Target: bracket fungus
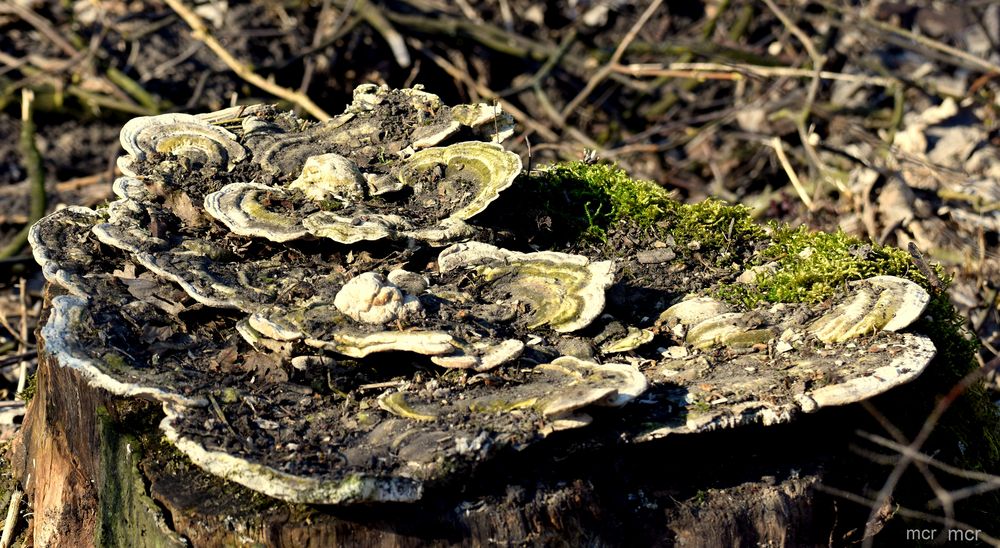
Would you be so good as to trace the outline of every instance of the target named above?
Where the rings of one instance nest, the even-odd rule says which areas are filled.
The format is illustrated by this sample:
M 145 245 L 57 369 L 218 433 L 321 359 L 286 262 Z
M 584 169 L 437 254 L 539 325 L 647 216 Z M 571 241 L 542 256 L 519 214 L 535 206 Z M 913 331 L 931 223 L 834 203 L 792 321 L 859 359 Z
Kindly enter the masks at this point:
M 852 283 L 856 290 L 850 296 L 814 323 L 810 329 L 819 339 L 827 343 L 844 341 L 881 330 L 890 331 L 897 331 L 908 326 L 922 315 L 930 299 L 928 292 L 912 281 L 892 276 L 877 276 Z
M 134 175 L 136 171 L 135 163 L 145 160 L 151 155 L 160 154 L 173 156 L 191 170 L 203 167 L 230 170 L 246 157 L 246 150 L 237 142 L 234 134 L 223 128 L 205 121 L 194 115 L 178 113 L 133 118 L 123 126 L 120 136 L 121 145 L 129 154 L 117 163 L 125 175 Z
M 423 149 L 399 161 L 385 160 L 390 169 L 384 174 L 385 164 L 363 172 L 350 158 L 333 153 L 326 153 L 308 157 L 299 176 L 286 187 L 251 183 L 232 183 L 205 197 L 205 210 L 236 234 L 261 237 L 280 242 L 311 236 L 331 239 L 339 243 L 350 244 L 365 240 L 412 238 L 442 244 L 469 236 L 472 231 L 464 222 L 482 211 L 512 184 L 522 167 L 520 157 L 495 143 L 461 142 L 449 146 Z
M 557 252 L 543 252 L 525 253 L 507 250 L 478 242 L 467 242 L 450 247 L 442 252 L 438 260 L 439 270 L 444 273 L 462 270 L 473 270 L 484 282 L 485 298 L 493 300 L 496 306 L 511 310 L 520 305 L 526 307 L 523 320 L 529 329 L 547 325 L 559 332 L 570 332 L 588 326 L 604 309 L 604 293 L 614 280 L 612 261 L 590 261 L 587 257 Z
M 849 284 L 831 307 L 793 303 L 742 306 L 715 299 L 716 281 L 682 291 L 651 285 L 676 273 L 670 259 L 634 264 L 607 250 L 588 251 L 507 249 L 488 231 L 475 231 L 469 221 L 509 191 L 522 169 L 520 158 L 500 145 L 513 129 L 510 117 L 491 104 L 448 106 L 425 90 L 361 86 L 343 114 L 313 124 L 269 106 L 237 108 L 197 116 L 167 115 L 134 119 L 122 131 L 124 177 L 113 183 L 117 199 L 105 209 L 66 208 L 34 225 L 29 238 L 46 278 L 56 288 L 43 336 L 55 362 L 115 395 L 142 397 L 162 404 L 165 415 L 160 427 L 172 443 L 202 469 L 273 497 L 295 502 L 332 504 L 419 500 L 427 485 L 452 482 L 498 454 L 553 440 L 556 430 L 586 427 L 596 435 L 635 441 L 749 423 L 778 423 L 822 407 L 860 401 L 916 377 L 935 353 L 929 340 L 909 327 L 922 313 L 930 297 L 914 282 L 882 276 Z M 629 299 L 649 301 L 629 309 Z
M 676 433 L 691 433 L 752 423 L 771 424 L 790 421 L 798 412 L 813 412 L 820 408 L 859 402 L 916 378 L 935 356 L 935 347 L 927 336 L 915 333 L 889 334 L 904 329 L 920 317 L 930 297 L 918 284 L 894 276 L 878 276 L 851 283 L 835 300 L 836 304 L 824 313 L 803 304 L 775 304 L 739 312 L 708 296 L 694 296 L 670 307 L 659 317 L 665 328 L 691 350 L 667 352 L 655 367 L 660 378 L 678 386 L 674 393 L 674 403 L 689 410 L 683 421 L 677 418 L 638 436 L 641 441 Z M 863 347 L 858 339 L 881 332 L 887 334 L 881 343 Z M 672 321 L 683 329 L 670 328 Z M 741 348 L 751 352 L 731 352 Z

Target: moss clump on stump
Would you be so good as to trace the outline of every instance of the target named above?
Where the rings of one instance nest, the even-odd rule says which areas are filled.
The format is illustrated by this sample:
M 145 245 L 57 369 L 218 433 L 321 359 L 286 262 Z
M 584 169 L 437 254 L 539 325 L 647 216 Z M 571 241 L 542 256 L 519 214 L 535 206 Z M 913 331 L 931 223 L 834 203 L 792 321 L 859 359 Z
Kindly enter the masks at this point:
M 621 223 L 665 237 L 669 235 L 682 245 L 697 241 L 699 249 L 718 249 L 746 243 L 765 237 L 765 229 L 752 220 L 749 208 L 712 199 L 696 204 L 684 204 L 676 200 L 663 188 L 649 181 L 632 179 L 617 165 L 577 161 L 555 165 L 529 176 L 521 182 L 553 218 L 554 223 L 568 235 L 575 235 L 591 242 L 606 242 L 609 231 Z
M 712 199 L 696 204 L 683 204 L 671 197 L 670 193 L 652 182 L 633 179 L 615 165 L 576 161 L 550 166 L 521 180 L 522 191 L 531 195 L 551 216 L 554 231 L 600 247 L 614 230 L 639 229 L 656 239 L 672 238 L 680 249 L 695 241 L 699 250 L 716 249 L 732 269 L 733 278 L 748 268 L 769 265 L 752 285 L 725 280 L 716 287 L 717 296 L 749 308 L 761 302 L 821 302 L 849 282 L 879 275 L 892 275 L 909 279 L 932 291 L 932 300 L 916 329 L 932 339 L 937 350 L 935 361 L 915 388 L 928 413 L 943 389 L 951 388 L 976 367 L 977 342 L 970 334 L 942 288 L 935 288 L 919 270 L 906 250 L 870 243 L 840 231 L 828 233 L 774 223 L 764 226 L 753 221 L 749 208 Z M 939 425 L 938 445 L 948 448 L 965 467 L 984 471 L 1000 469 L 1000 416 L 980 382 L 958 399 Z M 900 420 L 924 420 L 911 412 L 920 406 L 912 406 L 909 413 L 900 414 Z M 604 249 L 613 256 L 618 250 Z

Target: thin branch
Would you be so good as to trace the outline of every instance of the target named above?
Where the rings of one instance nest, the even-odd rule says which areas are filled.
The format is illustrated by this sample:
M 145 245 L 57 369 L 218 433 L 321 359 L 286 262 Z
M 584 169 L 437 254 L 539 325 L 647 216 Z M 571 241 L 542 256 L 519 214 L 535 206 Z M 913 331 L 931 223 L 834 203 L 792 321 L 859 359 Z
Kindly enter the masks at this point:
M 950 520 L 954 520 L 954 497 L 940 483 L 929 468 L 926 462 L 919 458 L 915 460 L 915 464 L 927 483 L 931 488 L 944 510 L 946 518 Z M 909 442 L 901 431 L 870 402 L 866 401 L 861 404 L 897 441 L 893 444 L 904 448 Z M 870 438 L 877 437 L 860 431 L 859 435 L 876 443 L 880 442 Z M 889 441 L 884 438 L 878 437 L 879 440 Z M 905 451 L 896 451 L 902 454 Z M 896 460 L 893 465 L 899 462 Z
M 969 373 L 942 398 L 937 403 L 927 418 L 918 434 L 908 446 L 908 451 L 904 452 L 877 495 L 871 506 L 872 510 L 871 517 L 875 516 L 877 509 L 882 507 L 889 500 L 899 481 L 932 432 L 936 427 L 941 418 L 954 402 L 974 384 L 993 371 L 1000 368 L 1000 357 L 996 357 L 988 364 Z M 870 539 L 865 542 L 866 548 L 871 545 Z
M 636 37 L 641 29 L 645 25 L 662 3 L 662 0 L 653 0 L 625 36 L 612 55 L 609 61 L 596 73 L 590 78 L 585 86 L 563 109 L 560 113 L 561 122 L 565 122 L 570 113 L 574 112 L 579 106 L 594 90 L 600 83 L 610 75 L 619 64 L 621 58 L 628 47 Z
M 994 489 L 1000 488 L 1000 476 L 956 467 L 940 461 L 922 453 L 913 451 L 907 446 L 879 436 L 859 431 L 859 435 L 872 442 L 900 453 L 908 455 L 916 461 L 922 462 L 955 476 L 980 482 L 987 484 L 992 485 Z
M 690 62 L 678 63 L 664 64 L 641 64 L 617 65 L 614 71 L 636 77 L 658 77 L 663 76 L 698 79 L 739 80 L 747 76 L 766 77 L 814 78 L 817 74 L 813 70 L 790 67 L 779 67 L 762 65 Z M 819 71 L 819 79 L 864 84 L 882 87 L 890 87 L 898 85 L 900 81 L 894 78 L 842 73 L 827 71 Z
M 871 506 L 877 502 L 847 491 L 819 483 L 820 484 L 816 484 L 816 489 L 855 503 L 866 506 Z M 936 515 L 928 513 L 897 506 L 894 511 L 902 516 L 945 525 L 947 521 L 946 519 Z M 978 531 L 978 540 L 995 547 L 1000 547 L 1000 540 L 969 524 L 952 520 L 951 525 L 966 531 Z M 870 543 L 871 539 L 870 537 L 864 540 L 866 543 Z
M 247 65 L 238 60 L 215 38 L 211 35 L 203 20 L 180 0 L 164 0 L 188 25 L 192 31 L 192 38 L 204 43 L 232 70 L 240 77 L 249 83 L 275 96 L 288 101 L 301 107 L 319 120 L 326 120 L 332 118 L 329 114 L 317 105 L 306 95 L 278 85 L 265 79 L 256 73 Z
M 44 18 L 40 16 L 25 5 L 15 2 L 4 2 L 0 4 L 0 13 L 13 13 L 28 23 L 41 33 L 64 52 L 71 57 L 75 56 L 80 52 L 57 30 Z
M 823 63 L 824 56 L 819 53 L 808 34 L 799 27 L 771 0 L 763 0 L 768 7 L 778 18 L 781 22 L 802 44 L 805 48 L 808 55 L 813 61 L 813 69 L 820 67 Z
M 833 179 L 827 176 L 828 169 L 816 151 L 807 128 L 808 121 L 821 81 L 820 74 L 827 60 L 825 55 L 819 52 L 809 35 L 802 30 L 788 15 L 771 0 L 763 0 L 769 9 L 774 13 L 785 27 L 801 42 L 812 62 L 812 80 L 801 110 L 795 121 L 798 134 L 807 158 L 813 170 L 823 178 L 829 181 Z M 849 193 L 849 188 L 833 180 L 834 184 L 843 193 Z
M 20 362 L 33 359 L 37 357 L 37 351 L 35 350 L 25 352 L 16 354 L 16 355 L 3 358 L 0 358 L 0 369 L 11 365 L 20 364 Z
M 531 79 L 522 84 L 514 86 L 499 92 L 499 96 L 505 97 L 519 93 L 535 86 L 539 86 L 541 83 L 560 62 L 568 51 L 573 42 L 576 40 L 577 32 L 575 28 L 571 28 L 559 45 L 557 51 L 553 53 L 532 77 Z
M 331 0 L 323 0 L 322 6 L 318 16 L 311 43 L 311 47 L 316 48 L 322 41 L 323 33 L 323 29 L 327 27 L 327 20 L 329 16 L 330 4 Z M 312 56 L 308 56 L 304 58 L 304 66 L 302 78 L 297 91 L 303 94 L 307 94 L 316 67 L 316 63 Z M 339 21 L 343 17 L 337 17 Z M 341 15 L 347 13 L 345 10 Z
M 367 1 L 360 1 L 357 6 L 357 14 L 374 29 L 386 42 L 389 46 L 397 63 L 401 67 L 408 67 L 411 62 L 410 55 L 405 43 L 403 36 L 397 31 L 389 20 L 382 13 L 379 8 L 374 7 Z

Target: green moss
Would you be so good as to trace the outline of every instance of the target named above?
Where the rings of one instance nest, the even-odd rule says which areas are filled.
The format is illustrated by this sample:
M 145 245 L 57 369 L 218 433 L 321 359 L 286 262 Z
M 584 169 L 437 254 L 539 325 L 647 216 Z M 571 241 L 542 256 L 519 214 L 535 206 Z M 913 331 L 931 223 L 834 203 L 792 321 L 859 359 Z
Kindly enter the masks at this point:
M 709 248 L 716 249 L 732 249 L 736 247 L 744 247 L 765 236 L 765 229 L 752 220 L 750 209 L 746 206 L 729 204 L 712 198 L 696 204 L 680 204 L 666 228 L 669 233 L 679 243 L 686 244 L 697 243 L 699 249 Z
M 605 241 L 610 227 L 623 223 L 630 224 L 639 229 L 653 230 L 658 237 L 670 236 L 682 245 L 697 241 L 699 248 L 725 248 L 761 238 L 765 235 L 764 229 L 752 220 L 749 208 L 712 199 L 693 205 L 681 203 L 672 198 L 669 192 L 652 182 L 633 179 L 616 165 L 600 163 L 594 164 L 577 161 L 550 166 L 531 178 L 527 184 L 534 185 L 542 207 L 556 218 L 556 223 L 570 232 L 590 241 Z
M 712 408 L 711 404 L 706 401 L 699 400 L 689 404 L 687 407 L 689 414 L 694 415 L 702 415 L 710 412 Z
M 343 208 L 343 204 L 341 202 L 334 200 L 321 200 L 317 203 L 322 211 L 335 211 Z
M 717 294 L 724 299 L 751 307 L 762 301 L 775 302 L 818 302 L 830 297 L 848 282 L 878 275 L 892 275 L 908 278 L 927 287 L 929 282 L 913 265 L 912 259 L 907 252 L 897 248 L 866 243 L 839 230 L 833 233 L 813 232 L 804 227 L 791 228 L 785 225 L 771 225 L 772 236 L 769 244 L 748 263 L 748 267 L 774 263 L 774 272 L 761 272 L 755 284 L 734 283 L 721 285 Z
M 532 176 L 527 184 L 532 185 L 543 201 L 542 208 L 557 217 L 556 222 L 574 232 L 594 241 L 606 239 L 606 230 L 613 223 L 626 217 L 642 226 L 650 226 L 679 205 L 665 190 L 651 182 L 632 179 L 622 170 L 616 166 L 608 164 L 591 164 L 583 162 L 568 162 L 549 167 L 536 176 Z
M 127 368 L 127 363 L 121 355 L 115 352 L 108 352 L 101 356 L 101 358 L 111 371 L 121 371 Z
M 959 443 L 957 459 L 964 467 L 992 473 L 1000 466 L 1000 413 L 991 400 L 983 383 L 979 382 L 969 387 L 963 395 L 954 401 L 938 427 L 937 435 L 951 438 Z M 937 350 L 935 361 L 940 367 L 930 367 L 922 380 L 937 395 L 942 387 L 952 387 L 978 368 L 975 357 L 979 350 L 979 342 L 965 327 L 965 319 L 957 313 L 945 293 L 937 293 L 931 300 L 923 317 L 914 325 L 915 329 L 926 334 L 932 339 Z M 994 502 L 1000 507 L 1000 497 Z
M 28 376 L 24 388 L 16 395 L 27 404 L 29 402 L 33 399 L 37 391 L 37 372 Z
M 101 461 L 103 468 L 99 476 L 101 497 L 99 497 L 96 537 L 97 544 L 103 546 L 128 546 L 169 547 L 182 546 L 186 544 L 177 534 L 171 531 L 155 501 L 147 494 L 143 476 L 138 466 L 142 453 L 142 447 L 137 437 L 124 433 L 105 408 L 98 408 L 98 421 L 101 440 Z

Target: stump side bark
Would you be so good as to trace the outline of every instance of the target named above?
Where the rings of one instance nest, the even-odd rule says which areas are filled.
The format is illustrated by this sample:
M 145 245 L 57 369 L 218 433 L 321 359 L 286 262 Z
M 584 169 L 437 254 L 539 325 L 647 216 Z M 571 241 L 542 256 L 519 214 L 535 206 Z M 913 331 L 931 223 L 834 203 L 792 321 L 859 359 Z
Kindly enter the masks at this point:
M 708 546 L 722 544 L 809 544 L 830 538 L 830 501 L 818 498 L 812 485 L 820 479 L 818 473 L 797 478 L 779 468 L 776 481 L 752 470 L 749 480 L 723 479 L 717 463 L 699 464 L 699 455 L 731 451 L 724 437 L 716 436 L 695 449 L 678 450 L 676 442 L 656 442 L 639 450 L 606 448 L 593 454 L 562 454 L 543 450 L 514 455 L 454 485 L 430 489 L 424 501 L 413 504 L 390 504 L 350 507 L 322 507 L 285 504 L 202 472 L 164 441 L 157 428 L 159 405 L 136 399 L 116 397 L 89 385 L 76 371 L 60 366 L 41 343 L 37 387 L 20 433 L 9 449 L 13 473 L 25 488 L 33 511 L 29 532 L 36 546 L 204 546 L 261 544 L 269 546 L 324 546 L 346 544 L 389 546 L 476 544 L 643 544 Z M 703 482 L 715 495 L 706 500 L 694 488 Z

